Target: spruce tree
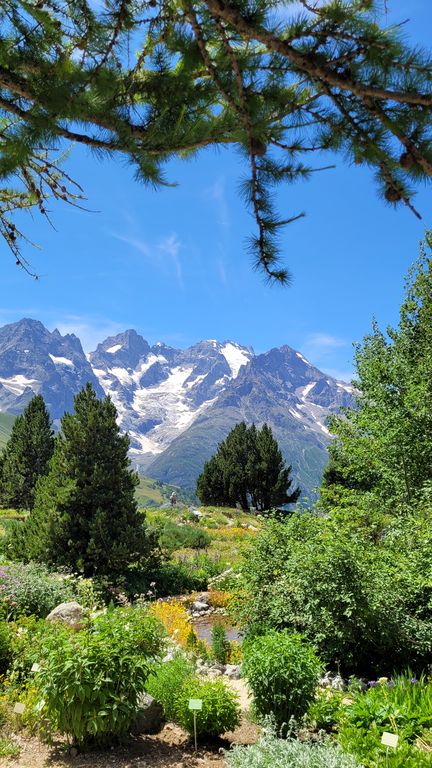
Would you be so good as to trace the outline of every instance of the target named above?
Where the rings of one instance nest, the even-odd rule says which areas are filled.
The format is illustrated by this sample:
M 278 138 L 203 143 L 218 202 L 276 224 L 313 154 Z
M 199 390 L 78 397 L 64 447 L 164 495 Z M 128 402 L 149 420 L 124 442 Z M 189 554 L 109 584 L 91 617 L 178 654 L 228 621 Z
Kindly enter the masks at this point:
M 26 558 L 44 561 L 57 566 L 66 566 L 87 576 L 104 575 L 118 576 L 126 573 L 131 565 L 146 567 L 152 555 L 154 541 L 147 535 L 143 516 L 138 513 L 135 493 L 138 477 L 131 469 L 128 456 L 129 440 L 127 435 L 120 435 L 116 420 L 116 409 L 109 397 L 99 401 L 91 385 L 87 385 L 75 398 L 74 414 L 65 414 L 61 422 L 61 434 L 57 440 L 48 475 L 38 484 L 34 510 L 16 540 L 17 549 L 24 550 Z
M 269 426 L 265 423 L 261 429 L 257 431 L 256 440 L 257 451 L 259 459 L 256 485 L 252 494 L 252 501 L 257 511 L 261 512 L 296 502 L 300 495 L 299 487 L 289 490 L 294 482 L 290 477 L 292 469 L 291 465 L 286 466 L 282 454 Z
M 42 396 L 37 394 L 29 403 L 22 415 L 18 416 L 14 422 L 9 440 L 6 446 L 1 460 L 0 497 L 3 506 L 29 510 L 33 508 L 37 480 L 48 472 L 48 467 L 54 448 L 54 437 L 49 414 Z
M 257 264 L 270 279 L 286 281 L 289 272 L 278 264 L 278 236 L 283 226 L 305 215 L 297 210 L 275 212 L 269 192 L 277 183 L 295 183 L 329 167 L 328 151 L 338 155 L 375 173 L 379 192 L 390 205 L 405 205 L 417 215 L 411 199 L 416 185 L 432 177 L 431 131 L 432 127 L 432 64 L 429 54 L 407 45 L 398 24 L 389 27 L 382 0 L 288 0 L 283 10 L 269 0 L 186 0 L 180 3 L 169 0 L 76 0 L 9 0 L 0 7 L 0 106 L 1 140 L 0 176 L 4 181 L 0 196 L 0 231 L 20 266 L 32 272 L 20 249 L 22 234 L 13 212 L 35 206 L 42 216 L 48 216 L 48 197 L 78 205 L 83 191 L 61 167 L 64 149 L 79 142 L 103 157 L 118 154 L 132 162 L 138 178 L 154 186 L 166 183 L 162 168 L 172 157 L 185 158 L 210 146 L 236 146 L 243 154 L 247 175 L 242 191 L 257 225 L 250 246 Z
M 260 512 L 295 502 L 300 497 L 300 489 L 296 488 L 289 491 L 293 482 L 290 476 L 292 470 L 291 466 L 286 466 L 277 442 L 274 438 L 270 427 L 266 424 L 258 431 L 253 423 L 249 428 L 242 422 L 233 428 L 225 440 L 220 443 L 214 456 L 206 463 L 202 472 L 197 481 L 196 493 L 203 504 L 226 505 L 233 506 L 239 504 L 244 511 L 248 511 L 250 503 Z

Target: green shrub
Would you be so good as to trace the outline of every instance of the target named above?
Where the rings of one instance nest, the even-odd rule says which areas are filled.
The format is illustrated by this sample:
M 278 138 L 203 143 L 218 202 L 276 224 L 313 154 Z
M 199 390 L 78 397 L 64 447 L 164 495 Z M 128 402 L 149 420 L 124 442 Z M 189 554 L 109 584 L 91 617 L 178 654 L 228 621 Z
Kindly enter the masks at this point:
M 225 567 L 225 563 L 218 558 L 213 558 L 204 553 L 200 553 L 181 562 L 163 562 L 157 576 L 157 590 L 159 596 L 174 595 L 184 594 L 193 591 L 199 591 L 206 590 L 210 579 L 222 573 Z
M 432 569 L 432 549 L 430 545 L 430 513 L 421 520 L 419 514 L 408 522 L 394 521 L 375 542 L 366 524 L 362 528 L 355 523 L 358 510 L 353 509 L 351 518 L 295 514 L 284 523 L 269 521 L 252 542 L 242 566 L 243 575 L 241 596 L 236 607 L 238 619 L 246 626 L 254 625 L 302 632 L 317 648 L 321 658 L 331 668 L 339 668 L 344 675 L 357 674 L 364 677 L 393 672 L 411 666 L 420 671 L 432 663 L 430 593 Z
M 207 548 L 211 542 L 211 538 L 207 532 L 195 525 L 190 524 L 180 525 L 170 521 L 165 524 L 159 539 L 159 543 L 162 549 L 171 553 L 178 549 L 186 548 L 201 549 Z
M 45 566 L 34 563 L 5 565 L 0 567 L 0 614 L 9 619 L 17 618 L 22 615 L 34 615 L 44 618 L 59 604 L 74 598 L 74 590 L 70 579 L 65 579 L 62 575 L 50 573 Z
M 205 681 L 194 677 L 186 680 L 181 690 L 181 695 L 177 698 L 176 711 L 176 721 L 192 735 L 194 731 L 194 722 L 193 713 L 188 707 L 190 698 L 202 700 L 202 709 L 196 713 L 197 735 L 218 736 L 234 729 L 240 724 L 241 717 L 237 694 L 221 680 L 211 680 Z
M 144 691 L 154 658 L 160 652 L 162 631 L 160 624 L 152 617 L 138 609 L 116 608 L 95 618 L 86 630 L 75 632 L 58 624 L 55 633 L 45 638 L 44 657 L 40 672 L 35 675 L 34 682 L 38 692 L 38 710 L 48 722 L 50 731 L 66 734 L 77 744 L 103 743 L 128 730 L 136 714 L 138 695 Z
M 314 728 L 328 732 L 333 731 L 338 723 L 344 710 L 344 706 L 341 702 L 345 695 L 338 691 L 330 689 L 320 689 L 316 694 L 309 707 L 307 714 L 307 722 Z
M 221 664 L 226 664 L 229 651 L 229 644 L 225 627 L 222 623 L 213 624 L 211 642 L 211 654 L 214 659 Z
M 12 642 L 10 626 L 4 621 L 0 621 L 0 675 L 4 675 L 10 665 L 12 658 Z
M 243 670 L 254 696 L 254 704 L 259 715 L 272 715 L 279 730 L 293 717 L 298 718 L 304 715 L 315 693 L 322 666 L 312 646 L 306 642 L 302 636 L 297 634 L 290 634 L 286 631 L 277 632 L 273 630 L 264 635 L 250 639 L 243 644 L 244 661 Z
M 176 721 L 177 705 L 177 700 L 185 680 L 195 676 L 193 664 L 182 654 L 178 654 L 172 661 L 166 662 L 159 664 L 154 672 L 148 679 L 146 689 L 163 707 L 165 716 L 168 721 Z
M 390 680 L 382 678 L 366 691 L 355 696 L 352 704 L 346 709 L 345 722 L 367 731 L 373 724 L 382 732 L 396 729 L 400 736 L 409 741 L 414 741 L 416 737 L 420 735 L 423 729 L 432 727 L 432 683 L 427 681 L 423 675 L 418 680 L 410 674 L 403 676 L 398 676 Z
M 224 754 L 229 768 L 361 768 L 360 764 L 353 756 L 345 754 L 333 744 L 320 745 L 309 743 L 303 743 L 299 741 L 278 739 L 270 735 L 259 740 L 256 744 L 249 746 L 237 746 Z
M 166 718 L 179 724 L 189 732 L 193 734 L 193 712 L 189 710 L 189 699 L 194 698 L 203 700 L 202 710 L 197 712 L 197 733 L 216 736 L 236 728 L 240 721 L 240 711 L 236 694 L 221 681 L 203 681 L 198 678 L 190 661 L 179 654 L 174 660 L 160 664 L 155 672 L 149 679 L 147 685 L 148 692 L 158 701 L 162 704 Z
M 414 768 L 432 765 L 432 755 L 421 751 L 417 745 L 418 740 L 429 739 L 428 729 L 432 728 L 432 684 L 423 677 L 417 680 L 409 674 L 389 681 L 383 678 L 364 692 L 356 694 L 351 705 L 346 708 L 338 738 L 341 745 L 347 750 L 357 755 L 367 768 L 372 768 L 384 761 L 385 749 L 380 743 L 383 731 L 395 732 L 400 736 L 397 750 L 391 750 L 389 757 L 389 765 L 393 768 Z

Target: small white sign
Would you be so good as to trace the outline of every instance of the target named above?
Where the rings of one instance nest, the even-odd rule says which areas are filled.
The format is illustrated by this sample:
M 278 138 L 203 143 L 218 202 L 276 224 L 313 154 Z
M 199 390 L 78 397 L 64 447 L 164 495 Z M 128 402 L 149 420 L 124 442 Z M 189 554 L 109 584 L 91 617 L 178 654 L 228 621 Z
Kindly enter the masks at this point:
M 39 672 L 40 670 L 40 665 L 38 663 L 34 663 L 31 668 L 31 671 L 34 672 Z
M 192 710 L 198 711 L 202 710 L 202 700 L 198 699 L 190 699 L 189 702 L 189 709 Z
M 385 746 L 395 748 L 397 747 L 398 743 L 399 736 L 396 734 L 391 733 L 387 732 L 384 732 L 382 736 L 381 743 Z
M 25 704 L 21 703 L 22 702 L 17 702 L 14 707 L 14 713 L 18 714 L 22 714 L 24 712 L 25 708 Z

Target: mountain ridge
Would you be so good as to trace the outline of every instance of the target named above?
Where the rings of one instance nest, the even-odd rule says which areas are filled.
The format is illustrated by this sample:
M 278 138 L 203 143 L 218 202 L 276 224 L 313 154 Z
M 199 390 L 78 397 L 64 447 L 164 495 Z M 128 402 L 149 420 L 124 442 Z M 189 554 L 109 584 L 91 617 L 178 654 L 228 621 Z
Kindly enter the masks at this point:
M 286 344 L 258 354 L 251 348 L 231 340 L 219 341 L 212 339 L 198 342 L 185 349 L 177 349 L 159 341 L 152 345 L 132 328 L 108 337 L 86 356 L 76 334 L 61 335 L 58 330 L 48 331 L 39 320 L 25 319 L 0 327 L 0 411 L 16 415 L 24 409 L 33 394 L 42 393 L 57 427 L 64 411 L 72 410 L 74 397 L 88 380 L 92 383 L 98 395 L 109 394 L 117 408 L 119 426 L 130 435 L 132 460 L 146 474 L 162 482 L 192 488 L 205 462 L 233 426 L 241 420 L 259 425 L 265 421 L 270 424 L 286 460 L 292 465 L 295 478 L 309 494 L 318 483 L 327 458 L 327 446 L 331 438 L 326 423 L 328 416 L 353 402 L 353 387 L 322 372 L 300 353 Z

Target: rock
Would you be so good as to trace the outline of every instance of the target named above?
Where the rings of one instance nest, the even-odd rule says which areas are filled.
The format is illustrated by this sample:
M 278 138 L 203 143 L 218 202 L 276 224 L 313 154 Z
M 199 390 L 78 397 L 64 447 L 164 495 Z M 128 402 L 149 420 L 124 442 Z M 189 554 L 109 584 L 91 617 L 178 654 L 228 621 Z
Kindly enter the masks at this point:
M 212 666 L 212 667 L 209 668 L 207 673 L 208 677 L 213 677 L 211 678 L 220 677 L 223 675 L 222 671 Z
M 79 629 L 82 626 L 84 614 L 84 608 L 78 603 L 74 601 L 60 604 L 52 610 L 50 614 L 46 617 L 46 621 L 51 622 L 55 622 L 60 621 L 70 626 L 75 629 Z
M 148 693 L 144 693 L 139 697 L 138 702 L 139 708 L 132 729 L 133 735 L 146 734 L 154 734 L 159 732 L 164 721 L 163 706 L 158 702 Z
M 199 600 L 197 600 L 193 603 L 192 608 L 194 612 L 198 612 L 200 613 L 208 610 L 209 606 L 207 602 L 203 602 Z
M 225 668 L 225 675 L 233 679 L 239 679 L 241 676 L 241 665 L 232 665 L 228 664 Z

